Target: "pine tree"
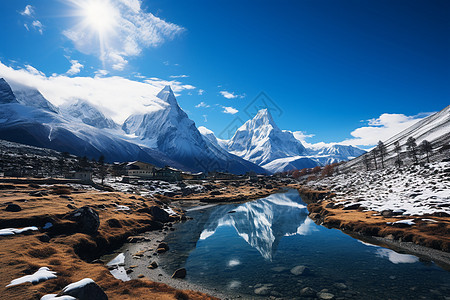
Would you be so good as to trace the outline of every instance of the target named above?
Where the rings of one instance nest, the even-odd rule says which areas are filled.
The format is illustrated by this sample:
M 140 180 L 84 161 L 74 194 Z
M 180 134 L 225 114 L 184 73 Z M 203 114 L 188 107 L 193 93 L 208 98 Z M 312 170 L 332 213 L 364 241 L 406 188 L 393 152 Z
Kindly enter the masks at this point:
M 376 158 L 378 154 L 378 152 L 377 148 L 375 148 L 372 150 L 372 154 L 373 158 L 376 171 L 378 169 L 377 166 L 377 162 Z
M 430 142 L 426 140 L 423 140 L 420 146 L 421 146 L 421 150 L 425 153 L 426 153 L 427 160 L 428 164 L 430 162 L 429 159 L 429 154 L 430 154 L 432 150 L 432 146 Z
M 398 140 L 394 144 L 394 150 L 397 154 L 397 157 L 395 163 L 396 164 L 399 169 L 403 163 L 401 160 L 401 156 L 400 155 L 401 151 L 401 147 Z
M 366 168 L 366 171 L 369 171 L 370 167 L 370 159 L 368 155 L 364 155 L 363 158 L 363 162 Z
M 418 163 L 417 154 L 417 146 L 415 138 L 411 137 L 409 137 L 406 143 L 407 147 L 407 149 L 411 158 L 416 162 L 414 163 Z

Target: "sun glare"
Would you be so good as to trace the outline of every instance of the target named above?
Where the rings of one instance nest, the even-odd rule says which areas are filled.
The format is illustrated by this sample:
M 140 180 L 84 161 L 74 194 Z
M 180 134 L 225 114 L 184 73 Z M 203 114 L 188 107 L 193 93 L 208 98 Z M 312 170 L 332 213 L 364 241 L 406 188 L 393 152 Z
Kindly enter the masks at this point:
M 112 31 L 115 25 L 117 12 L 111 3 L 107 0 L 91 0 L 84 2 L 81 8 L 84 21 L 88 27 L 96 31 L 100 34 L 104 34 L 105 32 Z

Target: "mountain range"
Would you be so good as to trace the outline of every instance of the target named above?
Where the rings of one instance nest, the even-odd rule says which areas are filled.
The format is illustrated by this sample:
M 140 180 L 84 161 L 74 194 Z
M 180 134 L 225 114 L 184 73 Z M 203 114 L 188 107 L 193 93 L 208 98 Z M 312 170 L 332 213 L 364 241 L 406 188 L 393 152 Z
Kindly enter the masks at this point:
M 140 160 L 160 166 L 168 165 L 188 171 L 226 171 L 237 174 L 242 174 L 247 172 L 270 173 L 316 166 L 346 160 L 360 155 L 366 152 L 355 147 L 339 145 L 317 148 L 306 148 L 290 131 L 278 129 L 268 109 L 260 110 L 255 117 L 242 125 L 230 140 L 221 140 L 216 138 L 213 132 L 204 127 L 197 128 L 195 124 L 180 107 L 170 86 L 164 87 L 156 96 L 153 105 L 145 111 L 129 116 L 121 126 L 105 116 L 100 109 L 83 99 L 74 99 L 68 103 L 59 107 L 54 106 L 36 89 L 13 81 L 0 78 L 0 139 L 71 153 L 75 155 L 97 158 L 103 154 L 108 162 Z

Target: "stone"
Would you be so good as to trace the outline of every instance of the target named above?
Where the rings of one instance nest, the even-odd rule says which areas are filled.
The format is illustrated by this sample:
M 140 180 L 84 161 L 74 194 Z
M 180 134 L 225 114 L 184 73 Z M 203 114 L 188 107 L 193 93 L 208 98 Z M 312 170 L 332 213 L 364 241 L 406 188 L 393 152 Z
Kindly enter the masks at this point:
M 68 219 L 76 222 L 78 226 L 77 227 L 79 231 L 83 233 L 90 234 L 96 233 L 99 227 L 100 223 L 99 216 L 97 212 L 88 206 L 85 206 L 75 210 L 69 214 Z
M 383 210 L 381 213 L 382 216 L 385 217 L 389 217 L 393 216 L 393 211 L 391 210 Z
M 146 268 L 153 269 L 154 269 L 158 267 L 158 265 L 156 261 L 152 261 L 154 262 L 151 262 L 149 266 Z
M 41 234 L 43 235 L 39 235 L 38 238 L 41 242 L 45 242 L 46 243 L 50 241 L 50 237 L 46 234 Z
M 306 266 L 300 265 L 291 269 L 290 271 L 292 274 L 297 276 L 302 275 L 306 275 L 308 274 L 310 270 Z
M 71 296 L 79 300 L 90 300 L 94 299 L 99 300 L 107 300 L 108 298 L 107 296 L 100 286 L 97 285 L 93 280 L 89 278 L 85 278 L 77 282 L 67 285 L 58 296 Z
M 177 278 L 181 279 L 185 278 L 185 277 L 187 273 L 185 268 L 182 268 L 178 269 L 173 273 L 172 278 Z
M 108 219 L 107 222 L 108 226 L 112 228 L 121 228 L 122 226 L 119 220 L 112 218 L 113 219 Z
M 317 292 L 315 290 L 310 287 L 306 287 L 301 290 L 300 291 L 300 295 L 306 297 L 311 297 L 315 296 Z
M 164 248 L 166 251 L 169 250 L 169 247 L 167 243 L 163 242 L 161 242 L 158 246 L 157 248 Z
M 140 212 L 148 213 L 154 217 L 152 218 L 156 221 L 160 222 L 165 223 L 170 221 L 170 217 L 168 213 L 164 210 L 162 209 L 158 206 L 152 206 L 150 207 L 142 208 L 137 211 Z
M 167 249 L 163 248 L 157 248 L 156 252 L 157 250 L 157 253 L 163 253 L 167 251 Z
M 345 283 L 338 283 L 340 282 L 336 283 L 335 282 L 334 287 L 340 290 L 344 290 L 348 289 L 347 285 L 343 284 Z
M 5 211 L 14 212 L 18 212 L 22 210 L 22 209 L 19 205 L 15 204 L 8 204 L 6 208 L 5 207 Z
M 285 271 L 287 268 L 279 266 L 277 267 L 275 267 L 271 269 L 273 271 L 279 273 Z
M 326 292 L 320 292 L 316 294 L 319 299 L 325 300 L 329 300 L 334 299 L 335 296 L 333 294 Z
M 273 189 L 273 185 L 271 184 L 266 184 L 265 187 L 267 189 Z
M 260 295 L 269 295 L 270 291 L 270 290 L 268 286 L 261 286 L 263 287 L 256 288 L 254 291 L 255 294 Z

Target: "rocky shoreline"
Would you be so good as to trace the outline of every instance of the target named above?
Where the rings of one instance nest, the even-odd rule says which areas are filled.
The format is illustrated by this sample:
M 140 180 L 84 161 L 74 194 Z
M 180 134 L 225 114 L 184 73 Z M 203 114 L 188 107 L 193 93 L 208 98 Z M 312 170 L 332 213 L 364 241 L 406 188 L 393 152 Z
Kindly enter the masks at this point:
M 333 201 L 335 195 L 332 191 L 326 190 L 317 190 L 303 187 L 298 190 L 302 198 L 308 205 L 309 217 L 316 223 L 331 228 L 338 229 L 358 239 L 393 249 L 394 250 L 406 252 L 431 259 L 444 268 L 450 271 L 450 235 L 448 229 L 450 222 L 450 218 L 443 216 L 430 215 L 416 216 L 408 216 L 408 221 L 413 219 L 412 223 L 405 223 L 401 221 L 406 217 L 387 213 L 382 214 L 372 211 L 367 211 L 357 205 L 345 207 L 343 205 Z

